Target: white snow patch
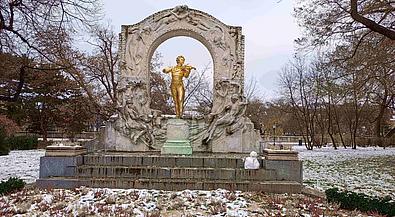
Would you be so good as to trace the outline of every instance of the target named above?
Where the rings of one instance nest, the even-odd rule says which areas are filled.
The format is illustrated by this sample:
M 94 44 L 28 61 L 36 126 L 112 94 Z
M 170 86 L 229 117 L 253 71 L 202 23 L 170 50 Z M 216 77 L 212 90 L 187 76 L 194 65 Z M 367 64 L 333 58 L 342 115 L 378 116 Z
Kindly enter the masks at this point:
M 39 171 L 40 157 L 45 156 L 45 150 L 39 149 L 41 150 L 23 150 L 11 151 L 8 155 L 4 156 L 0 156 L 0 180 L 6 180 L 11 177 L 17 177 L 23 179 L 25 182 L 30 183 L 35 182 L 39 175 Z

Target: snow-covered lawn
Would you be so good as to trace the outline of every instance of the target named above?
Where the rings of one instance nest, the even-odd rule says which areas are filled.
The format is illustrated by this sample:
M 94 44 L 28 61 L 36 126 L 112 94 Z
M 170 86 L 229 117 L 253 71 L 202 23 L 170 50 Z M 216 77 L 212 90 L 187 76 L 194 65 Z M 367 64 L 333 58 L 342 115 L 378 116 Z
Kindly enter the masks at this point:
M 328 147 L 319 149 L 317 148 L 312 151 L 308 151 L 303 147 L 294 147 L 294 149 L 299 151 L 299 157 L 303 160 L 304 172 L 304 183 L 309 186 L 322 190 L 333 187 L 337 187 L 371 195 L 385 196 L 390 195 L 395 199 L 395 148 L 387 148 L 387 149 L 371 147 L 365 148 L 358 147 L 356 150 L 339 148 L 338 151 Z
M 8 179 L 10 177 L 18 177 L 24 180 L 28 183 L 35 182 L 39 175 L 39 171 L 40 157 L 45 155 L 45 150 L 41 149 L 37 150 L 25 150 L 11 151 L 8 155 L 4 156 L 0 156 L 0 181 Z

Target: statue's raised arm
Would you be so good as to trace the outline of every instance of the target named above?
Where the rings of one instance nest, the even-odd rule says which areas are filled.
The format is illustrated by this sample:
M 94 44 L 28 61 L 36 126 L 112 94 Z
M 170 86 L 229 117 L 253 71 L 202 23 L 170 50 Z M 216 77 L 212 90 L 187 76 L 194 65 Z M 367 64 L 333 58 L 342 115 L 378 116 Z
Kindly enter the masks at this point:
M 165 73 L 170 73 L 172 71 L 173 67 L 167 67 L 163 69 L 162 72 Z
M 187 64 L 187 65 L 184 66 L 184 77 L 187 78 L 189 77 L 191 70 L 196 70 L 196 68 Z

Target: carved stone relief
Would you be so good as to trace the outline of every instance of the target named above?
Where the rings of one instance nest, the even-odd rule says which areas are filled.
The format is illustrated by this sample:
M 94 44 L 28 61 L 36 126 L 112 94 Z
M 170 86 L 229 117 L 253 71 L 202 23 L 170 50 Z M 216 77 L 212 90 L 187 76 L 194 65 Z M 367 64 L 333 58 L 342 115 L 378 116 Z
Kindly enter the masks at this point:
M 245 122 L 244 117 L 245 112 L 247 103 L 242 95 L 235 93 L 230 95 L 226 95 L 226 98 L 229 98 L 229 100 L 225 99 L 226 104 L 220 108 L 218 112 L 214 112 L 209 114 L 207 119 L 208 127 L 206 134 L 204 135 L 203 142 L 208 143 L 217 138 L 221 136 L 225 133 L 229 135 L 233 134 L 237 131 L 242 130 L 244 127 Z
M 121 105 L 118 110 L 118 118 L 115 122 L 114 128 L 124 136 L 129 138 L 132 145 L 143 145 L 149 148 L 152 148 L 153 139 L 152 132 L 152 117 L 150 117 L 149 100 L 148 95 L 146 89 L 147 84 L 143 81 L 133 78 L 128 78 L 121 81 L 120 95 L 122 96 L 122 100 L 120 104 Z

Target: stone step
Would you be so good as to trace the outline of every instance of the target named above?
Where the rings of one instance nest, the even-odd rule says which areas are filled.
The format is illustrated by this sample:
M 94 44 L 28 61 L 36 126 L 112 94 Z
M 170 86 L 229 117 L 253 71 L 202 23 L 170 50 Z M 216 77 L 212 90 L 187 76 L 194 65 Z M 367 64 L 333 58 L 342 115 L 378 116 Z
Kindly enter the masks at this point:
M 243 168 L 244 164 L 242 157 L 238 157 L 208 156 L 179 156 L 157 155 L 146 155 L 140 154 L 142 155 L 87 155 L 83 156 L 83 161 L 85 165 L 105 165 L 128 166 L 150 166 L 173 167 L 192 167 L 196 168 L 200 167 L 215 168 Z
M 265 181 L 273 181 L 278 179 L 275 170 L 267 170 L 263 169 L 255 170 L 247 170 L 240 168 L 209 168 L 175 167 L 174 168 L 168 167 L 131 166 L 100 166 L 85 165 L 77 167 L 77 176 L 82 178 L 86 177 L 87 178 L 93 177 L 98 178 L 107 178 L 105 177 L 114 178 L 118 177 L 121 178 L 131 178 L 163 179 L 169 178 L 174 179 L 185 179 L 208 180 L 225 180 L 242 181 L 246 180 Z
M 262 182 L 258 181 L 227 181 L 221 180 L 201 181 L 182 179 L 134 179 L 136 180 L 121 178 L 98 178 L 72 179 L 64 177 L 57 177 L 53 178 L 44 178 L 37 181 L 37 184 L 42 188 L 55 188 L 61 183 L 61 187 L 69 186 L 71 189 L 82 185 L 90 187 L 101 188 L 147 189 L 153 189 L 174 191 L 178 191 L 187 189 L 194 190 L 211 190 L 221 188 L 230 190 L 253 191 L 260 191 L 272 193 L 300 193 L 302 189 L 302 184 L 292 181 L 266 181 Z

